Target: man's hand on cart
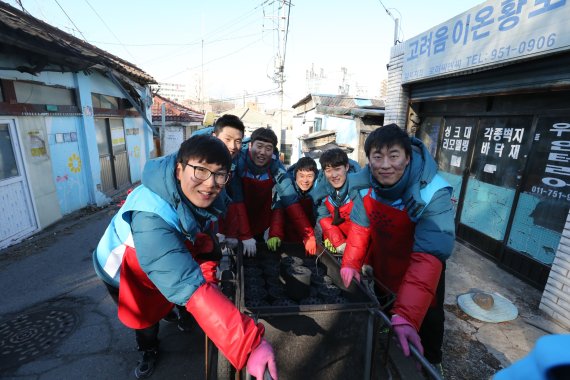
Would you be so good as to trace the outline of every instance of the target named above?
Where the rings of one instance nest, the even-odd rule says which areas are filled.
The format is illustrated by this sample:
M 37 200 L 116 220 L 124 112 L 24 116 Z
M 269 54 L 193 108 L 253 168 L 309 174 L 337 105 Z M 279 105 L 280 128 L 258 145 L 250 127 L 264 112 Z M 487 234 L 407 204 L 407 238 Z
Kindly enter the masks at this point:
M 324 247 L 332 253 L 336 253 L 336 250 L 334 246 L 330 241 L 329 239 L 325 239 L 324 242 Z
M 360 282 L 360 273 L 356 270 L 352 268 L 348 267 L 345 267 L 341 268 L 340 273 L 344 286 L 348 288 L 353 278 L 357 280 L 356 281 Z
M 237 248 L 238 244 L 239 244 L 239 240 L 235 238 L 226 237 L 225 240 L 226 247 L 233 249 Z
M 280 247 L 281 243 L 281 239 L 278 237 L 272 237 L 267 240 L 267 244 L 268 248 L 272 251 L 275 251 Z
M 305 251 L 310 255 L 315 255 L 317 247 L 316 246 L 316 239 L 313 235 L 306 240 L 306 241 L 304 245 L 305 247 Z
M 421 340 L 415 328 L 411 324 L 411 323 L 404 318 L 396 314 L 395 313 L 392 317 L 391 321 L 393 329 L 400 343 L 403 352 L 405 356 L 409 356 L 410 352 L 409 343 L 412 343 L 423 356 L 423 347 L 421 344 Z
M 273 350 L 270 344 L 264 339 L 262 339 L 260 344 L 252 351 L 247 362 L 247 371 L 257 379 L 263 379 L 265 370 L 267 367 L 272 378 L 276 380 L 278 379 L 275 358 Z
M 242 242 L 244 250 L 244 255 L 250 257 L 252 257 L 256 255 L 256 242 L 254 238 L 249 238 L 251 239 L 242 240 Z

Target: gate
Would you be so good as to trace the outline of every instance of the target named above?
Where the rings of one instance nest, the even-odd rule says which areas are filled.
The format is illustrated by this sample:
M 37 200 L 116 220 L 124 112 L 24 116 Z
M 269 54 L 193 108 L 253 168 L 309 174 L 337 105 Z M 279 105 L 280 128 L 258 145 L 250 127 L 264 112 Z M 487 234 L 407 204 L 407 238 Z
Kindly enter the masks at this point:
M 97 118 L 95 120 L 97 140 L 101 171 L 101 179 L 102 191 L 109 194 L 112 194 L 125 188 L 131 184 L 128 162 L 128 158 L 123 120 L 121 119 Z

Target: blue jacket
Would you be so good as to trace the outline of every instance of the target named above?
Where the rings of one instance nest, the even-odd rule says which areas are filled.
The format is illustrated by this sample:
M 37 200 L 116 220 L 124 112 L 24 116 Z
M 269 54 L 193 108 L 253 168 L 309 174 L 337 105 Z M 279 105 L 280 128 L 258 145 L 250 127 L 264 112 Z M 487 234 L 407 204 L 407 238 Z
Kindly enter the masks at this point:
M 192 205 L 183 194 L 175 178 L 176 153 L 167 156 L 149 161 L 145 166 L 142 179 L 142 185 L 138 187 L 128 196 L 126 201 L 112 220 L 99 243 L 93 257 L 96 272 L 103 280 L 113 286 L 118 287 L 121 261 L 126 246 L 134 247 L 140 266 L 163 295 L 171 302 L 184 306 L 193 293 L 204 281 L 200 267 L 192 257 L 185 243 L 187 239 L 193 242 L 199 232 L 206 231 L 225 208 L 227 201 L 222 193 L 208 209 L 198 208 Z
M 538 380 L 561 379 L 564 377 L 553 377 L 551 372 L 557 368 L 565 367 L 566 371 L 560 376 L 567 376 L 570 371 L 570 334 L 557 334 L 553 335 L 547 335 L 539 338 L 530 353 L 510 366 L 497 372 L 492 380 Z
M 281 206 L 286 208 L 294 203 L 298 202 L 298 198 L 297 193 L 294 187 L 294 183 L 291 179 L 282 163 L 280 162 L 275 154 L 268 165 L 262 168 L 257 167 L 250 158 L 249 149 L 245 147 L 238 155 L 234 174 L 231 181 L 231 195 L 234 202 L 244 202 L 242 182 L 242 178 L 246 177 L 254 179 L 263 180 L 271 179 L 274 183 L 274 191 L 279 197 Z
M 325 178 L 323 169 L 321 169 L 318 180 L 312 190 L 312 194 L 317 210 L 317 222 L 324 217 L 331 216 L 325 205 L 325 201 L 328 199 L 332 205 L 340 207 L 349 202 L 350 201 L 349 194 L 349 179 L 348 175 L 359 172 L 362 170 L 360 166 L 356 161 L 349 159 L 349 169 L 347 174 L 347 178 L 337 195 L 336 191 Z
M 453 250 L 455 238 L 455 228 L 452 205 L 450 196 L 451 188 L 443 178 L 437 174 L 437 164 L 420 140 L 412 137 L 412 157 L 400 181 L 389 188 L 382 187 L 371 174 L 368 164 L 362 171 L 349 175 L 348 180 L 350 188 L 349 195 L 354 202 L 351 214 L 351 220 L 361 226 L 366 227 L 370 225 L 362 199 L 369 189 L 373 189 L 372 194 L 373 198 L 383 203 L 401 209 L 407 208 L 410 219 L 416 224 L 414 238 L 413 252 L 422 252 L 429 253 L 444 261 L 450 256 Z

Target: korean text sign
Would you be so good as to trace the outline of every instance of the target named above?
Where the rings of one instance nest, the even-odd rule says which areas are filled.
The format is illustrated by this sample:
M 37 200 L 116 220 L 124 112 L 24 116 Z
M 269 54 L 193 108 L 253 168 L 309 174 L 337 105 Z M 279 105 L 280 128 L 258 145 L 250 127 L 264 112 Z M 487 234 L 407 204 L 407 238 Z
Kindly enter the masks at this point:
M 565 0 L 489 0 L 405 42 L 402 82 L 406 83 L 447 74 L 519 59 L 527 57 L 547 54 L 570 48 L 570 33 L 568 33 L 568 21 L 570 17 L 570 4 Z

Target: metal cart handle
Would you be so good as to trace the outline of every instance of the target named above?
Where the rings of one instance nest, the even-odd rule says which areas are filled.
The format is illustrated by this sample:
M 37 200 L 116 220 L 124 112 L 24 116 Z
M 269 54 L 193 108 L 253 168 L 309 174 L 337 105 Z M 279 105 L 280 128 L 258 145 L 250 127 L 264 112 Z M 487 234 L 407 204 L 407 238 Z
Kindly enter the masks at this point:
M 429 375 L 432 379 L 439 380 L 443 380 L 441 376 L 429 362 L 417 349 L 414 345 L 410 343 L 409 345 L 410 351 L 414 358 L 420 363 L 423 368 Z M 370 311 L 378 317 L 391 329 L 392 329 L 391 321 L 387 315 L 378 309 L 370 309 Z
M 273 380 L 273 379 L 270 374 L 269 370 L 266 366 L 264 373 L 263 380 Z M 252 380 L 252 376 L 246 370 L 246 380 Z M 260 378 L 259 380 L 261 380 Z

